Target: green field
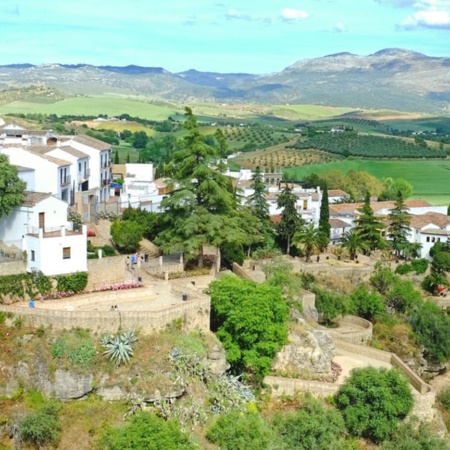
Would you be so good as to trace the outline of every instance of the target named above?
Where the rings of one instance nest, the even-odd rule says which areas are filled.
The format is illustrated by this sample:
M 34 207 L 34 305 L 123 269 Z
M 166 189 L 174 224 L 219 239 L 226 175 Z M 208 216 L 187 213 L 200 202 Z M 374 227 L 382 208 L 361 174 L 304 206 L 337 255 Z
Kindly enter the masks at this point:
M 365 171 L 380 179 L 388 177 L 397 178 L 403 178 L 412 184 L 414 189 L 413 198 L 421 198 L 428 201 L 433 204 L 450 204 L 450 160 L 441 160 L 437 161 L 425 160 L 413 161 L 409 160 L 405 161 L 382 161 L 358 159 L 347 159 L 346 161 L 324 164 L 301 166 L 286 170 L 288 177 L 292 179 L 301 180 L 304 176 L 314 172 L 319 173 L 332 170 L 338 170 L 345 173 L 350 170 Z
M 111 117 L 126 113 L 132 116 L 137 116 L 143 118 L 157 120 L 164 120 L 177 112 L 182 112 L 183 108 L 180 106 L 179 108 L 147 100 L 139 100 L 131 98 L 104 96 L 79 96 L 68 98 L 61 101 L 49 104 L 45 103 L 18 101 L 0 106 L 0 114 L 13 113 L 20 114 L 35 113 L 65 115 L 91 115 L 106 114 Z

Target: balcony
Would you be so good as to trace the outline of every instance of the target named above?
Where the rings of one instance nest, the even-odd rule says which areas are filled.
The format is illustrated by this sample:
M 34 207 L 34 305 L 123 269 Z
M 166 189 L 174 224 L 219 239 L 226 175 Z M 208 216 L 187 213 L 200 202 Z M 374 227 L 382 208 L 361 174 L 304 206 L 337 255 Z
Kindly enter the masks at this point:
M 61 177 L 60 181 L 60 185 L 63 186 L 70 185 L 71 183 L 71 176 L 69 175 L 65 175 L 67 176 Z
M 26 235 L 39 238 L 64 237 L 64 236 L 79 235 L 83 234 L 82 226 L 76 223 L 71 222 L 64 226 L 48 227 L 40 228 L 32 226 L 26 226 Z
M 111 183 L 111 179 L 104 179 L 106 180 L 102 180 L 101 185 L 101 187 L 104 187 L 110 184 Z
M 91 173 L 89 168 L 84 170 L 84 174 L 83 178 L 87 179 L 88 178 L 89 178 Z
M 109 168 L 111 166 L 111 162 L 110 160 L 108 161 L 103 162 L 102 166 L 101 167 L 102 169 L 107 168 Z

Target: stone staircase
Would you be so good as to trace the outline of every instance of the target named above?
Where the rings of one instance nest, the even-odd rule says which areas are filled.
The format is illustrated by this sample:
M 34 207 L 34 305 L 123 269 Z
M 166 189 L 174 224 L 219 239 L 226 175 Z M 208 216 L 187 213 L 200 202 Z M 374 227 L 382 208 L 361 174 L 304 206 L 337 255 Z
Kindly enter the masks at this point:
M 139 244 L 140 245 L 139 254 L 148 254 L 149 259 L 158 257 L 161 253 L 159 247 L 150 241 L 146 239 L 142 239 Z
M 96 236 L 88 236 L 88 240 L 90 240 L 92 245 L 97 247 L 107 245 L 112 246 L 112 240 L 110 232 L 111 221 L 107 220 L 99 220 L 97 224 L 91 223 L 88 226 L 88 230 L 94 232 Z

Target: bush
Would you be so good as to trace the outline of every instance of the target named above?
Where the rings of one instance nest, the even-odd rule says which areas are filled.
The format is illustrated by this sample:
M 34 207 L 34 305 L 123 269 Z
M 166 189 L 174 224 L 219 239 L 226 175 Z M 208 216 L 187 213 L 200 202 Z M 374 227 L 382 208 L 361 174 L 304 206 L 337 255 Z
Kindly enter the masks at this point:
M 131 417 L 126 425 L 114 428 L 110 428 L 103 439 L 104 448 L 111 450 L 125 450 L 134 449 L 157 450 L 195 450 L 199 447 L 192 443 L 188 435 L 182 432 L 178 423 L 171 420 L 167 421 L 152 414 L 141 412 Z
M 428 268 L 429 264 L 429 261 L 425 258 L 420 258 L 422 259 L 418 259 L 411 261 L 411 265 L 416 274 L 419 275 L 425 273 Z
M 403 275 L 407 274 L 411 271 L 413 270 L 412 265 L 405 263 L 406 264 L 401 264 L 396 267 L 395 272 L 396 274 Z
M 45 445 L 52 444 L 57 444 L 60 438 L 61 432 L 61 426 L 58 418 L 59 406 L 55 403 L 48 403 L 37 410 L 26 415 L 19 423 L 19 437 L 25 442 L 41 448 Z
M 348 312 L 359 316 L 371 321 L 380 316 L 384 312 L 385 308 L 383 297 L 375 292 L 369 292 L 365 285 L 361 285 L 350 295 L 349 301 Z
M 104 246 L 100 248 L 103 250 L 103 256 L 115 256 L 116 254 L 114 248 L 108 245 L 104 245 Z
M 322 322 L 328 325 L 333 324 L 338 317 L 347 312 L 347 299 L 341 294 L 323 290 L 317 289 L 313 289 L 316 296 L 316 307 L 319 313 L 322 313 L 323 317 Z
M 273 425 L 275 429 L 281 437 L 286 449 L 311 450 L 328 450 L 331 448 L 343 448 L 337 445 L 343 437 L 344 433 L 344 422 L 340 413 L 334 409 L 327 409 L 318 401 L 308 396 L 297 412 L 281 415 L 274 416 Z
M 438 402 L 443 406 L 443 408 L 449 412 L 450 412 L 450 387 L 448 387 L 440 392 L 437 397 Z
M 58 359 L 64 359 L 68 361 L 72 364 L 82 369 L 88 369 L 94 366 L 95 360 L 95 356 L 97 352 L 95 347 L 92 343 L 88 332 L 76 329 L 65 333 L 57 337 L 52 344 L 51 351 L 53 358 Z
M 207 431 L 207 439 L 219 446 L 221 450 L 266 450 L 273 447 L 269 446 L 273 441 L 275 437 L 274 433 L 264 421 L 259 413 L 253 412 L 242 413 L 238 411 L 232 411 L 230 413 L 220 416 L 216 423 Z
M 73 291 L 75 294 L 84 290 L 87 284 L 88 280 L 88 272 L 76 272 L 68 275 L 59 275 L 54 278 L 57 280 L 57 291 L 62 292 Z
M 143 237 L 144 231 L 144 227 L 140 224 L 136 222 L 132 221 L 123 221 L 115 220 L 111 226 L 111 235 L 113 240 L 115 244 L 119 249 L 123 253 L 132 253 L 136 252 L 139 247 L 139 244 Z
M 412 408 L 413 404 L 413 399 L 410 386 L 396 370 L 377 369 L 372 367 L 353 369 L 350 377 L 344 383 L 337 394 L 336 401 L 337 406 L 342 412 L 347 428 L 353 435 L 370 439 L 377 443 L 390 438 L 401 420 L 405 418 Z
M 439 272 L 450 271 L 450 252 L 440 252 L 436 254 L 435 254 L 433 258 L 432 265 L 435 270 Z
M 429 253 L 432 258 L 438 253 L 448 251 L 448 247 L 446 243 L 444 242 L 436 242 L 431 248 Z
M 227 359 L 234 373 L 239 375 L 245 370 L 258 379 L 262 379 L 269 371 L 273 358 L 287 340 L 289 308 L 282 296 L 281 288 L 272 286 L 267 283 L 258 284 L 232 276 L 225 276 L 210 284 L 211 304 L 211 328 L 217 332 L 217 336 L 222 342 L 227 352 Z
M 417 291 L 411 281 L 397 279 L 389 291 L 385 295 L 385 300 L 388 307 L 389 308 L 394 311 L 401 314 L 417 310 L 422 303 L 422 298 L 420 292 Z
M 432 362 L 443 363 L 450 359 L 450 319 L 437 305 L 430 301 L 426 301 L 422 306 L 410 319 L 413 331 L 418 341 L 424 348 L 424 355 L 426 359 Z
M 241 244 L 226 242 L 221 246 L 220 251 L 221 249 L 222 267 L 228 269 L 232 269 L 233 261 L 240 265 L 242 265 L 244 260 L 244 254 L 243 247 Z

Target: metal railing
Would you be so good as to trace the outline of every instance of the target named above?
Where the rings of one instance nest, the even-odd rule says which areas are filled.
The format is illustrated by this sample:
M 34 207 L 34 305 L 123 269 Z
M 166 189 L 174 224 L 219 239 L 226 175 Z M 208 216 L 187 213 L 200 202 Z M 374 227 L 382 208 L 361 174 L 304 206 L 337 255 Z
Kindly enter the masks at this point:
M 66 185 L 72 184 L 71 183 L 71 176 L 69 175 L 64 176 L 66 177 L 61 177 L 61 181 L 60 182 L 61 186 Z

